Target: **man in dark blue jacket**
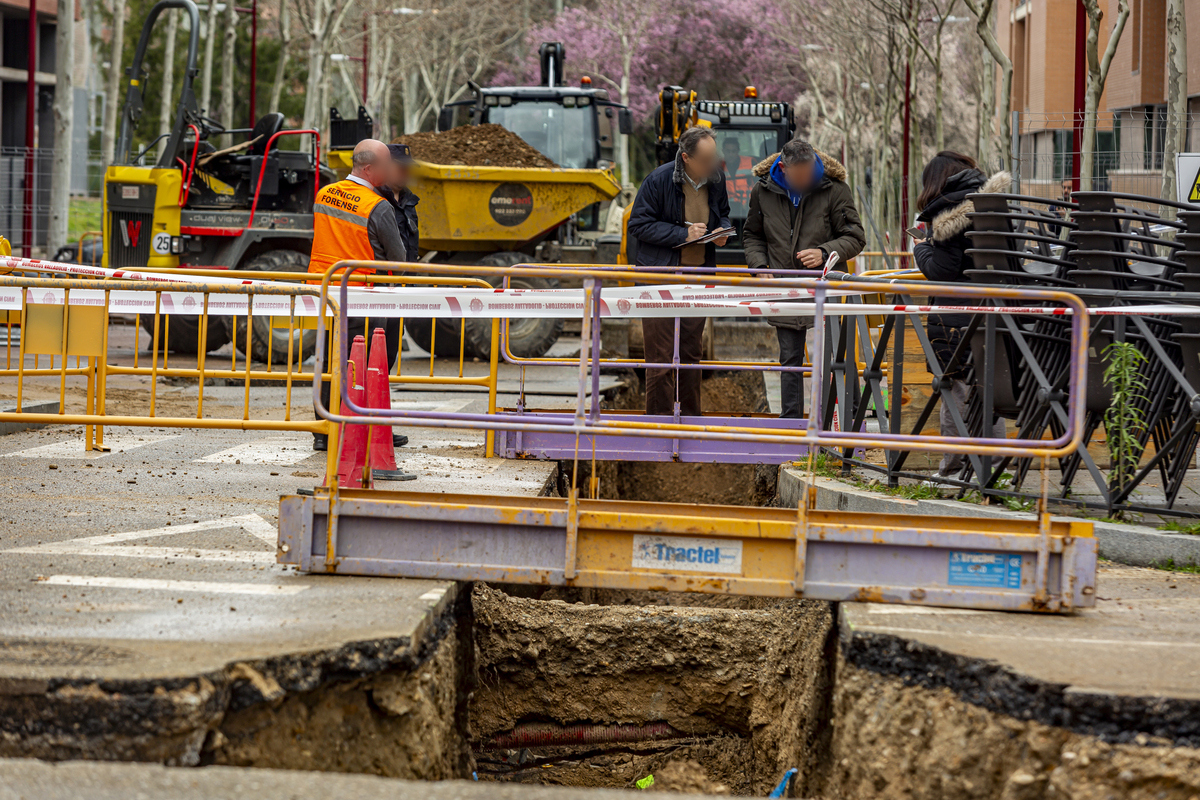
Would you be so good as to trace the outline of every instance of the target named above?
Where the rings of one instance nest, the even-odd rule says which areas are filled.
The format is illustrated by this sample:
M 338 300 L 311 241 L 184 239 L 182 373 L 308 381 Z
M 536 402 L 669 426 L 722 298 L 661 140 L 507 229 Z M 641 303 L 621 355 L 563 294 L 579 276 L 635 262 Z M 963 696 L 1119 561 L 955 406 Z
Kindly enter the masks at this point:
M 716 266 L 716 247 L 725 245 L 727 236 L 706 244 L 686 245 L 705 235 L 707 231 L 730 226 L 729 205 L 724 176 L 719 167 L 720 158 L 711 128 L 697 126 L 686 130 L 680 137 L 678 154 L 673 162 L 658 167 L 642 182 L 633 205 L 628 225 L 628 235 L 636 239 L 635 265 L 640 266 Z M 642 320 L 646 363 L 673 363 L 675 326 L 679 322 L 679 363 L 699 363 L 705 317 L 675 318 L 646 318 Z M 646 369 L 646 413 L 654 415 L 673 415 L 676 397 L 676 371 L 668 369 Z M 684 416 L 701 415 L 701 369 L 679 370 L 678 385 L 679 413 Z

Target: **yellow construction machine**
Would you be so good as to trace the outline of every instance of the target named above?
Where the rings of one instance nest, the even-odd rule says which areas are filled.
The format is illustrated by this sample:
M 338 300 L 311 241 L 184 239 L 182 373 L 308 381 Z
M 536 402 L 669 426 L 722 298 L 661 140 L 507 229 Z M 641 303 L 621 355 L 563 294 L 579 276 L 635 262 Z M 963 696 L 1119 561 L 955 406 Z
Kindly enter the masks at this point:
M 750 189 L 757 180 L 752 173 L 753 167 L 761 160 L 779 151 L 795 134 L 794 109 L 786 102 L 759 102 L 757 89 L 752 86 L 745 87 L 743 100 L 734 101 L 697 99 L 697 93 L 679 86 L 665 86 L 659 93 L 659 107 L 656 119 L 656 157 L 660 165 L 675 160 L 680 135 L 690 127 L 703 126 L 713 130 L 725 175 L 730 205 L 730 218 L 737 232 L 717 253 L 718 264 L 745 264 L 745 259 L 740 236 L 748 211 Z M 622 225 L 622 239 L 619 263 L 626 264 L 634 263 L 637 242 L 628 237 L 626 229 L 628 218 L 627 212 Z

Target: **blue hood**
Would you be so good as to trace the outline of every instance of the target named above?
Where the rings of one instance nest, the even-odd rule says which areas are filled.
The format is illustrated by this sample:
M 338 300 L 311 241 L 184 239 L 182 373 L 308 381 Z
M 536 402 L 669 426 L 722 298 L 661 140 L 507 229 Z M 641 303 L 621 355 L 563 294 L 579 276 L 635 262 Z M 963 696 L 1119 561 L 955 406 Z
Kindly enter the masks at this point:
M 798 207 L 803 197 L 803 193 L 793 190 L 788 184 L 785 178 L 780 157 L 776 157 L 772 165 L 769 173 L 772 181 L 784 191 L 794 207 Z M 818 186 L 824 178 L 824 165 L 821 157 L 816 155 L 812 187 Z

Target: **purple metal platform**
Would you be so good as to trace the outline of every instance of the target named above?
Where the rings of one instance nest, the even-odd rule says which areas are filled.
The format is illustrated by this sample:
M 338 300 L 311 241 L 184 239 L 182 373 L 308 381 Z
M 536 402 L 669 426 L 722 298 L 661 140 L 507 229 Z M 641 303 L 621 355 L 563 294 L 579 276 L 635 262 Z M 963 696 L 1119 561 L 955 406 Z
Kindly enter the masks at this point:
M 634 435 L 585 435 L 579 437 L 578 454 L 581 459 L 593 459 L 600 461 L 639 461 L 703 463 L 784 464 L 807 454 L 807 446 L 759 442 L 751 443 L 705 439 L 680 439 L 652 438 Z M 559 433 L 497 430 L 496 452 L 498 456 L 511 459 L 560 460 L 573 459 L 576 454 L 576 436 L 572 433 Z M 652 423 L 675 422 L 688 425 L 729 426 L 760 428 L 766 432 L 781 430 L 804 431 L 807 427 L 807 419 L 785 419 L 764 415 L 722 416 L 684 416 L 677 420 L 667 417 L 609 411 L 600 414 L 601 422 L 615 420 Z M 519 412 L 509 410 L 497 413 L 498 417 L 531 422 L 574 419 L 573 413 L 535 410 Z

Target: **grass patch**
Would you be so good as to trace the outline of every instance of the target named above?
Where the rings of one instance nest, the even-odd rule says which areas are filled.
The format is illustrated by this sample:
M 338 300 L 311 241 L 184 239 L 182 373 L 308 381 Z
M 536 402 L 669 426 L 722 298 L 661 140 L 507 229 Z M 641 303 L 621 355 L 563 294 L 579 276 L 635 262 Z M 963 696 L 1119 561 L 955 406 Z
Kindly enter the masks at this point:
M 1177 564 L 1173 558 L 1169 558 L 1166 562 L 1154 565 L 1154 568 L 1159 570 L 1194 574 L 1200 574 L 1200 564 L 1193 563 L 1183 564 Z
M 1191 535 L 1200 535 L 1200 522 L 1186 523 L 1171 521 L 1160 526 L 1158 530 Z
M 102 202 L 100 198 L 72 197 L 70 201 L 68 227 L 68 237 L 71 243 L 77 244 L 80 236 L 86 231 L 100 231 L 102 227 Z

